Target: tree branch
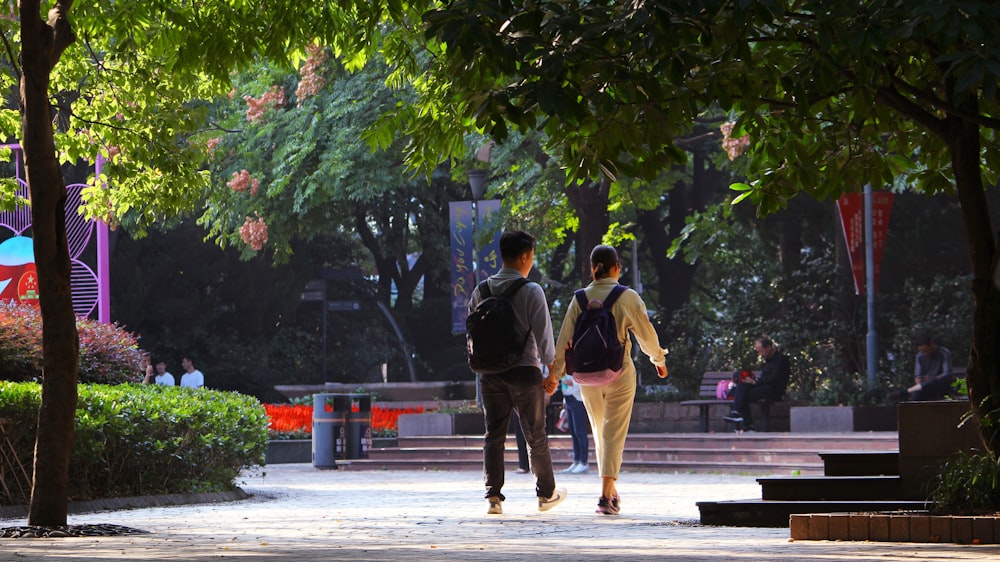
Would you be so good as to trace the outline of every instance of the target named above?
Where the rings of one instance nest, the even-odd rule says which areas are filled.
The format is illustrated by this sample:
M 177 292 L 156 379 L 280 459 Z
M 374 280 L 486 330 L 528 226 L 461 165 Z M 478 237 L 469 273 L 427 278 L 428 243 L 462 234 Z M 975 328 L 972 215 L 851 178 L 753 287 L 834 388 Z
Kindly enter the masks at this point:
M 928 111 L 910 99 L 903 95 L 897 90 L 891 87 L 884 87 L 876 90 L 877 97 L 881 99 L 888 105 L 903 114 L 915 120 L 937 136 L 944 137 L 947 133 L 946 123 L 941 119 L 935 117 Z
M 54 68 L 58 62 L 63 52 L 77 39 L 69 21 L 68 16 L 74 0 L 60 0 L 48 13 L 48 25 L 53 30 L 54 36 L 54 40 L 49 58 L 50 68 Z
M 902 90 L 915 98 L 941 110 L 948 114 L 978 125 L 992 129 L 1000 129 L 1000 119 L 993 118 L 979 114 L 971 114 L 936 96 L 931 95 L 927 92 L 919 89 L 900 78 L 893 76 L 893 83 Z

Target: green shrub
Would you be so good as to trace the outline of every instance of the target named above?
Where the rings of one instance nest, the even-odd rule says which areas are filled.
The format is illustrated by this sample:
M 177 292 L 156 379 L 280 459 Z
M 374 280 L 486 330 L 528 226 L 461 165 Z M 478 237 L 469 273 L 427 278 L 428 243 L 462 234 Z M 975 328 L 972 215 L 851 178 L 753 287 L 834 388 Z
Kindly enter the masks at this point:
M 963 453 L 943 465 L 933 485 L 931 497 L 934 503 L 934 513 L 954 515 L 971 515 L 994 514 L 1000 512 L 1000 466 L 996 457 L 982 453 Z
M 836 378 L 832 377 L 819 380 L 815 391 L 812 397 L 812 404 L 819 406 L 874 406 L 886 403 L 886 389 L 884 385 L 869 386 L 866 375 L 862 373 L 848 373 Z
M 85 318 L 78 318 L 77 322 L 80 344 L 79 369 L 79 383 L 118 384 L 137 380 L 140 370 L 140 360 L 137 341 L 134 335 L 116 325 L 98 322 Z M 0 380 L 19 381 L 39 381 L 42 375 L 41 314 L 34 306 L 0 302 Z
M 70 480 L 71 498 L 76 500 L 156 494 L 230 490 L 234 488 L 234 480 L 242 469 L 262 463 L 267 439 L 267 417 L 263 407 L 255 398 L 236 393 L 155 385 L 80 385 L 76 418 L 76 435 L 72 454 Z M 29 489 L 28 484 L 41 387 L 35 383 L 0 382 L 0 419 L 10 420 L 3 427 L 17 454 L 15 462 L 0 456 L 0 478 L 13 484 L 0 489 L 0 504 L 27 504 Z

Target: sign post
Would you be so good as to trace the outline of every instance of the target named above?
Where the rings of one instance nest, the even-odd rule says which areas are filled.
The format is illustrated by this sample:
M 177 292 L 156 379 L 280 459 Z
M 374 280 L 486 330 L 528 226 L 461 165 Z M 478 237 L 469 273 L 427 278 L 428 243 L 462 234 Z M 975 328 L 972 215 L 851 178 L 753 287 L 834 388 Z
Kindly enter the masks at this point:
M 866 360 L 869 386 L 874 386 L 876 382 L 877 360 L 877 334 L 874 297 L 878 286 L 881 259 L 885 244 L 893 199 L 893 194 L 889 192 L 872 193 L 871 184 L 866 184 L 863 195 L 855 193 L 843 195 L 838 201 L 841 223 L 852 271 L 856 294 L 866 294 L 868 324 Z

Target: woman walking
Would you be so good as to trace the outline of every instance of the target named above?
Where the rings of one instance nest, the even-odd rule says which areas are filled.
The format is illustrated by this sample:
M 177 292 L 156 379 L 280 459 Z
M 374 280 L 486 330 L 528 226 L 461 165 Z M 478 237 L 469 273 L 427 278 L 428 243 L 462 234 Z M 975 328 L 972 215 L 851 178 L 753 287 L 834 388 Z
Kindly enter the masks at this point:
M 615 322 L 618 339 L 624 346 L 625 352 L 620 376 L 611 382 L 596 386 L 581 385 L 581 395 L 588 414 L 594 439 L 599 472 L 602 482 L 596 513 L 615 515 L 620 512 L 621 500 L 616 488 L 636 390 L 636 370 L 631 358 L 631 332 L 636 338 L 640 347 L 654 365 L 660 378 L 668 376 L 665 361 L 666 350 L 660 347 L 658 337 L 648 318 L 645 303 L 633 289 L 624 289 L 610 307 Z M 592 251 L 590 257 L 593 281 L 584 289 L 586 300 L 603 302 L 617 285 L 622 268 L 616 251 L 612 246 L 598 245 Z M 571 343 L 577 319 L 584 310 L 575 298 L 569 306 L 556 343 L 556 350 L 565 350 Z M 552 372 L 560 378 L 566 374 L 566 361 L 563 353 L 557 353 Z M 575 381 L 580 384 L 582 379 L 578 376 Z

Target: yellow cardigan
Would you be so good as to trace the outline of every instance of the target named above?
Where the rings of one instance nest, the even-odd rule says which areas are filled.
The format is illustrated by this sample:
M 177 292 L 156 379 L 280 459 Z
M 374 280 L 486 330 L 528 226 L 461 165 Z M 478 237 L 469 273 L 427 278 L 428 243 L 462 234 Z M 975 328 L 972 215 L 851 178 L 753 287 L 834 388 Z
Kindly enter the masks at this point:
M 665 366 L 665 355 L 668 351 L 660 346 L 658 337 L 648 317 L 646 306 L 638 293 L 630 288 L 621 294 L 612 306 L 611 310 L 615 319 L 619 341 L 625 344 L 625 357 L 622 376 L 635 376 L 635 368 L 631 358 L 632 339 L 627 336 L 630 330 L 635 336 L 641 349 L 654 365 Z M 576 320 L 582 311 L 578 301 L 574 298 L 568 308 L 556 342 L 556 356 L 552 369 L 554 375 L 561 378 L 565 375 L 565 359 L 564 352 L 571 340 Z M 588 300 L 604 300 L 618 283 L 616 278 L 607 277 L 592 282 L 585 289 Z

